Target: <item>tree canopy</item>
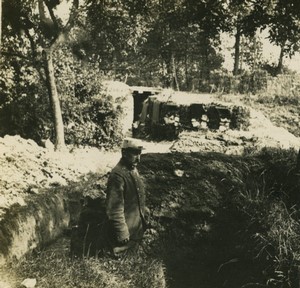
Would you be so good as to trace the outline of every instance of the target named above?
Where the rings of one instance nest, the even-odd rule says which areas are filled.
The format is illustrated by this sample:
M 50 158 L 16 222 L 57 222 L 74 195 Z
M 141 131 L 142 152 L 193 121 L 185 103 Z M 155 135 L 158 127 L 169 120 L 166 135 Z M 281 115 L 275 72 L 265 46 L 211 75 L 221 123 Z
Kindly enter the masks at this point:
M 79 92 L 88 96 L 86 85 L 95 87 L 89 81 L 82 78 L 94 73 L 80 73 L 80 69 L 92 69 L 108 79 L 120 80 L 131 85 L 143 85 L 169 87 L 179 90 L 208 89 L 207 83 L 214 80 L 214 71 L 224 71 L 222 64 L 224 60 L 221 51 L 220 37 L 222 33 L 229 33 L 235 37 L 233 74 L 241 73 L 241 58 L 255 69 L 263 67 L 258 60 L 261 52 L 260 42 L 256 36 L 256 31 L 269 30 L 269 41 L 281 48 L 277 72 L 282 71 L 282 60 L 285 55 L 291 56 L 299 50 L 300 20 L 299 4 L 297 0 L 144 0 L 33 0 L 2 0 L 1 43 L 1 60 L 0 81 L 1 91 L 0 108 L 15 103 L 23 101 L 29 107 L 33 107 L 39 102 L 52 107 L 53 121 L 50 130 L 55 130 L 56 147 L 64 147 L 64 121 L 68 121 L 60 106 L 66 104 L 66 99 L 76 98 Z M 36 114 L 36 120 L 28 111 L 28 127 L 32 126 L 34 122 L 45 127 L 41 120 L 48 113 Z M 15 123 L 22 120 L 15 116 L 9 119 Z

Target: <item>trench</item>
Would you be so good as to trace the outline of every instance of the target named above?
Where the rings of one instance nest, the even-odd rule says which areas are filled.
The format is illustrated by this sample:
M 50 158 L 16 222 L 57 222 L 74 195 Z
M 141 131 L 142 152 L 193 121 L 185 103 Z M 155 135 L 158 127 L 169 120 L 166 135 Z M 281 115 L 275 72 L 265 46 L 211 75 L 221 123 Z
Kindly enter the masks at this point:
M 209 288 L 226 287 L 230 288 L 261 287 L 267 287 L 268 278 L 275 277 L 268 269 L 273 260 L 270 253 L 269 258 L 264 254 L 257 257 L 258 244 L 252 236 L 258 233 L 263 233 L 266 228 L 259 222 L 264 220 L 265 216 L 257 220 L 253 218 L 256 213 L 249 217 L 251 211 L 258 208 L 262 209 L 259 213 L 268 215 L 268 208 L 263 201 L 258 205 L 252 201 L 244 202 L 244 192 L 264 187 L 265 193 L 280 190 L 290 193 L 285 205 L 298 203 L 296 192 L 299 187 L 299 182 L 297 177 L 291 173 L 294 163 L 295 154 L 290 152 L 281 152 L 277 154 L 274 152 L 256 156 L 230 156 L 219 153 L 189 153 L 147 154 L 142 156 L 140 172 L 145 179 L 147 190 L 148 205 L 151 211 L 151 230 L 156 236 L 146 234 L 147 245 L 147 255 L 162 262 L 165 268 L 165 279 L 168 287 L 173 288 Z M 51 250 L 54 246 L 65 257 L 69 252 L 71 237 L 67 235 L 47 248 Z M 277 194 L 265 200 L 269 202 L 279 198 Z M 281 286 L 272 285 L 271 287 L 288 287 L 288 283 L 281 283 Z M 258 176 L 263 171 L 268 171 L 263 178 Z M 78 216 L 78 202 L 73 214 Z M 174 173 L 178 169 L 183 171 L 183 175 Z M 299 279 L 290 279 L 295 284 Z M 86 183 L 80 183 L 82 188 Z
M 266 287 L 267 278 L 271 275 L 266 275 L 266 269 L 272 260 L 262 257 L 256 258 L 255 241 L 251 237 L 263 229 L 257 221 L 249 220 L 247 213 L 243 213 L 238 206 L 242 204 L 237 199 L 242 190 L 250 192 L 251 188 L 260 185 L 257 174 L 266 169 L 266 163 L 259 157 L 252 157 L 230 156 L 217 153 L 182 153 L 154 154 L 143 155 L 140 171 L 146 181 L 148 204 L 151 211 L 151 218 L 152 230 L 156 232 L 158 236 L 151 239 L 148 243 L 147 251 L 153 258 L 160 259 L 165 267 L 165 276 L 167 287 L 173 288 L 198 287 L 204 288 L 229 287 L 233 288 L 250 287 Z M 285 179 L 286 175 L 274 167 L 270 171 L 268 182 L 273 183 L 275 178 L 282 177 L 280 187 L 283 182 L 295 188 L 298 182 L 293 178 Z M 62 250 L 66 251 L 66 242 L 70 243 L 70 237 L 65 237 L 64 246 L 60 246 Z M 184 171 L 183 176 L 178 176 L 173 172 L 177 169 Z M 89 221 L 94 221 L 93 215 Z M 280 155 L 285 159 L 287 155 Z M 290 156 L 291 161 L 295 155 Z M 250 171 L 254 166 L 255 170 Z
M 165 219 L 160 221 L 167 229 L 166 235 L 162 235 L 159 240 L 161 246 L 151 253 L 151 257 L 162 260 L 165 268 L 165 280 L 168 288 L 209 288 L 226 287 L 230 288 L 253 287 L 268 287 L 261 284 L 246 286 L 252 283 L 264 283 L 263 268 L 253 261 L 245 258 L 238 246 L 243 244 L 236 241 L 236 234 L 239 231 L 234 231 L 228 227 L 230 223 L 223 227 L 222 231 L 222 235 L 212 235 L 209 233 L 195 240 L 193 235 L 186 234 L 186 228 L 180 228 L 183 224 Z M 57 255 L 65 255 L 62 257 L 68 257 L 69 253 L 71 238 L 68 236 L 64 236 L 46 248 L 53 253 L 56 251 Z M 229 232 L 234 233 L 224 238 L 224 234 Z M 181 232 L 185 233 L 183 238 Z M 185 237 L 190 239 L 184 239 Z
M 262 268 L 253 261 L 244 257 L 241 247 L 244 243 L 239 242 L 237 235 L 240 230 L 231 226 L 235 224 L 233 220 L 226 222 L 215 219 L 213 224 L 208 222 L 205 224 L 209 226 L 215 226 L 209 231 L 203 230 L 195 237 L 195 231 L 189 231 L 185 228 L 181 228 L 182 224 L 176 222 L 170 225 L 169 235 L 167 237 L 164 258 L 164 262 L 167 268 L 166 273 L 167 280 L 169 287 L 176 288 L 190 287 L 192 288 L 201 287 L 205 288 L 224 287 L 238 288 L 251 283 L 263 283 L 264 279 L 262 272 Z
M 247 224 L 247 219 L 243 219 L 241 215 L 222 193 L 227 193 L 227 187 L 223 187 L 220 181 L 223 177 L 222 172 L 211 179 L 212 175 L 206 174 L 202 180 L 197 178 L 203 173 L 199 173 L 200 164 L 195 161 L 190 161 L 190 155 L 183 155 L 185 157 L 177 156 L 170 162 L 163 157 L 162 161 L 166 161 L 170 166 L 181 161 L 181 165 L 191 165 L 190 168 L 182 168 L 192 173 L 193 168 L 199 171 L 187 179 L 177 179 L 171 176 L 163 179 L 157 178 L 158 182 L 166 182 L 165 186 L 162 190 L 168 195 L 162 202 L 171 204 L 180 203 L 174 210 L 165 208 L 154 221 L 163 227 L 158 243 L 156 254 L 161 256 L 166 267 L 166 277 L 169 288 L 182 288 L 186 287 L 195 288 L 211 288 L 222 287 L 239 288 L 252 283 L 265 283 L 266 279 L 262 273 L 264 264 L 254 260 L 250 255 L 246 255 L 251 245 L 251 239 L 247 239 L 247 233 L 243 233 Z M 152 188 L 152 193 L 160 187 L 159 183 Z M 206 182 L 203 187 L 201 183 L 196 182 Z M 218 167 L 212 167 L 213 171 Z M 167 173 L 161 173 L 165 177 Z M 252 287 L 264 287 L 258 285 Z

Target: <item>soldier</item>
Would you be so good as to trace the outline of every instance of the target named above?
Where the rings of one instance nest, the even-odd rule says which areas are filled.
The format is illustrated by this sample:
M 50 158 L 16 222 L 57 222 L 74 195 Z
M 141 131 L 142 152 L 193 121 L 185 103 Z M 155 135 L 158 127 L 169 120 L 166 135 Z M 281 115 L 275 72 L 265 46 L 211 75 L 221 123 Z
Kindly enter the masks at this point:
M 140 176 L 137 170 L 137 166 L 140 161 L 140 156 L 143 148 L 137 139 L 128 138 L 124 140 L 122 147 L 122 156 L 119 162 L 112 170 L 109 177 L 107 187 L 106 212 L 108 219 L 108 236 L 111 247 L 115 256 L 125 255 L 129 251 L 136 251 L 138 245 L 142 238 L 147 225 L 145 219 L 145 211 L 147 210 L 145 206 L 145 195 L 144 186 Z

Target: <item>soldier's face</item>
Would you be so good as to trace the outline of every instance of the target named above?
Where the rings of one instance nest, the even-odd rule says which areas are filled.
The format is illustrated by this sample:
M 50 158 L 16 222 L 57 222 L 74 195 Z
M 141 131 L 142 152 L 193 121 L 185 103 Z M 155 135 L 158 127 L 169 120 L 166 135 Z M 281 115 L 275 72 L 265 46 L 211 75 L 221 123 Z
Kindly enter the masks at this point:
M 125 160 L 129 167 L 135 168 L 138 164 L 140 161 L 140 159 L 141 151 L 137 150 L 128 150 L 123 152 L 123 159 Z

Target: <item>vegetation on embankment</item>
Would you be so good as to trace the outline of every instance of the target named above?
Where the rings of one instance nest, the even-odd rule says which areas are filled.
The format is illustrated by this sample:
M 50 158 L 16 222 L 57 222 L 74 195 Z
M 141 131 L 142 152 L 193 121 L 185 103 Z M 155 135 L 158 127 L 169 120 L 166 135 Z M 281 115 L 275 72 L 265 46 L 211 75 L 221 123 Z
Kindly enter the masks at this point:
M 197 284 L 204 283 L 209 287 L 241 287 L 249 283 L 258 283 L 275 287 L 297 287 L 298 283 L 297 275 L 299 260 L 299 239 L 300 227 L 298 223 L 299 185 L 298 175 L 296 169 L 296 152 L 270 149 L 256 155 L 240 156 L 230 156 L 214 153 L 203 153 L 160 155 L 146 155 L 143 160 L 143 171 L 149 187 L 149 203 L 157 220 L 158 226 L 163 228 L 156 247 L 163 256 L 169 278 L 174 280 L 172 287 L 198 287 Z
M 48 288 L 65 288 L 69 287 L 84 288 L 94 288 L 98 287 L 117 288 L 152 287 L 163 288 L 165 284 L 164 271 L 163 265 L 157 260 L 150 258 L 146 259 L 138 256 L 134 258 L 119 260 L 108 258 L 99 260 L 93 258 L 75 259 L 69 258 L 69 242 L 63 239 L 50 248 L 33 254 L 18 265 L 18 269 L 24 277 L 36 278 L 37 282 L 37 287 Z
M 192 287 L 197 287 L 197 283 L 207 283 L 207 287 L 240 287 L 248 283 L 256 282 L 273 287 L 296 287 L 299 256 L 300 227 L 297 221 L 299 216 L 298 208 L 299 200 L 298 192 L 300 184 L 296 169 L 296 153 L 292 151 L 278 150 L 273 149 L 263 151 L 258 155 L 238 156 L 230 156 L 214 153 L 173 154 L 169 155 L 146 155 L 143 160 L 143 171 L 149 187 L 149 203 L 163 228 L 159 238 L 160 255 L 164 255 L 169 275 L 174 281 L 173 287 L 184 287 L 186 281 Z
M 75 280 L 77 287 L 99 287 L 99 283 L 106 283 L 107 287 L 161 287 L 165 280 L 169 287 L 199 287 L 199 283 L 204 287 L 243 287 L 255 283 L 256 287 L 298 287 L 297 271 L 299 263 L 300 227 L 298 222 L 299 188 L 300 183 L 296 168 L 296 152 L 292 151 L 269 149 L 258 154 L 239 156 L 230 156 L 217 153 L 191 153 L 147 154 L 142 156 L 141 173 L 146 180 L 148 195 L 148 205 L 151 210 L 150 229 L 146 234 L 140 253 L 136 258 L 123 262 L 105 258 L 97 260 L 80 260 L 72 261 L 67 256 L 68 252 L 54 254 L 42 252 L 19 265 L 19 273 L 24 277 L 36 277 L 40 287 L 74 287 Z M 40 269 L 45 263 L 44 258 L 54 261 L 50 269 Z M 147 267 L 147 273 L 142 273 L 141 267 Z M 84 272 L 73 273 L 78 269 Z M 63 247 L 68 250 L 68 245 Z

